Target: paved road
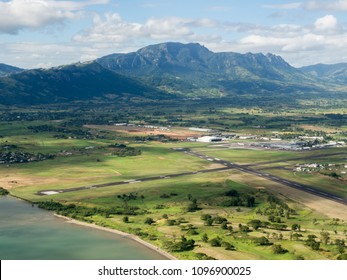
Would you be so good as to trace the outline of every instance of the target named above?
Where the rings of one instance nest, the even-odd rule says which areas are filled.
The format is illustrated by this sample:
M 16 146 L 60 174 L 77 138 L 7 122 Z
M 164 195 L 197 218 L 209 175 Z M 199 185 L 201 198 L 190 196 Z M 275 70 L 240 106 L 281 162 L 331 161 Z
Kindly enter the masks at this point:
M 201 153 L 193 151 L 185 150 L 183 152 L 187 154 L 201 158 L 211 162 L 225 165 L 226 167 L 236 169 L 246 173 L 252 174 L 290 187 L 313 194 L 317 196 L 325 198 L 342 204 L 347 205 L 347 199 L 337 196 L 328 192 L 315 189 L 313 187 L 282 178 L 262 171 L 251 168 L 249 165 L 241 165 L 217 158 L 205 155 Z M 336 153 L 335 155 L 340 153 Z M 309 157 L 312 158 L 314 157 Z M 287 160 L 282 160 L 285 161 Z M 280 161 L 275 161 L 278 162 Z
M 215 172 L 219 171 L 223 171 L 231 169 L 233 167 L 223 167 L 219 168 L 209 169 L 204 170 L 189 172 L 180 173 L 164 175 L 149 177 L 139 179 L 135 179 L 115 182 L 106 183 L 102 184 L 98 184 L 87 186 L 78 187 L 66 189 L 44 190 L 42 190 L 36 193 L 36 194 L 41 196 L 46 195 L 51 195 L 61 193 L 71 192 L 84 190 L 91 189 L 95 189 L 105 187 L 122 185 L 139 183 L 148 181 L 159 180 L 178 177 L 197 174 Z

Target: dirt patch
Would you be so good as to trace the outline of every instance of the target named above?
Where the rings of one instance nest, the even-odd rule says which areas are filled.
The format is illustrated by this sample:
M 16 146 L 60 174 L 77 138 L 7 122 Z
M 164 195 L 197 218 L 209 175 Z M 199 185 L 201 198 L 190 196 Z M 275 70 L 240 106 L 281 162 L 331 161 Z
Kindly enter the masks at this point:
M 215 169 L 225 167 L 224 165 L 215 163 L 213 164 L 209 164 L 207 167 L 207 169 Z
M 302 126 L 298 126 L 306 130 L 317 131 L 323 131 L 327 133 L 334 133 L 340 130 L 336 128 L 333 128 L 325 127 L 310 125 L 300 125 Z
M 47 185 L 51 184 L 62 183 L 63 184 L 65 180 L 58 179 L 54 178 L 46 178 L 31 176 L 26 175 L 22 177 L 17 175 L 8 175 L 5 177 L 1 177 L 0 180 L 0 186 L 6 189 L 10 190 L 14 188 L 21 187 L 26 187 L 42 185 Z
M 101 130 L 105 130 L 123 133 L 140 136 L 146 135 L 147 136 L 160 135 L 164 135 L 173 138 L 173 139 L 184 140 L 188 137 L 198 137 L 202 136 L 202 132 L 192 131 L 187 128 L 173 127 L 169 129 L 154 128 L 138 127 L 135 128 L 131 126 L 123 126 L 101 125 L 85 125 L 84 127 L 92 129 Z

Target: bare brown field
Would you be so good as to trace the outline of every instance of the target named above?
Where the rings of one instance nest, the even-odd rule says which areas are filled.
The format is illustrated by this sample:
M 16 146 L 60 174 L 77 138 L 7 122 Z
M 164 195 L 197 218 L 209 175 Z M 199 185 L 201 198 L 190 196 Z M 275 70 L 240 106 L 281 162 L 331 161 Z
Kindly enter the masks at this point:
M 327 133 L 335 133 L 339 131 L 341 131 L 341 129 L 335 128 L 331 128 L 322 126 L 308 125 L 302 125 L 298 126 L 306 130 L 317 131 L 323 131 Z
M 125 133 L 130 135 L 141 136 L 145 135 L 149 136 L 154 135 L 164 135 L 173 138 L 173 139 L 184 140 L 188 137 L 200 137 L 203 133 L 195 131 L 192 131 L 186 128 L 174 127 L 167 130 L 158 128 L 151 128 L 132 126 L 124 126 L 102 125 L 85 125 L 84 127 L 92 129 L 111 131 L 122 133 Z

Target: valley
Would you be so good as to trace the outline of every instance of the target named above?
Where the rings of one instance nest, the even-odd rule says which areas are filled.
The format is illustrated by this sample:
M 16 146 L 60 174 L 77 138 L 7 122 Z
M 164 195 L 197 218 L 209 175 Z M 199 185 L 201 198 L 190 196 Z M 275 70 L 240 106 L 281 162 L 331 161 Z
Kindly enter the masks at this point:
M 0 187 L 9 191 L 11 195 L 30 201 L 40 207 L 77 220 L 132 234 L 168 252 L 179 259 L 335 259 L 344 255 L 347 230 L 346 216 L 347 182 L 346 167 L 347 149 L 345 144 L 347 131 L 343 118 L 346 114 L 344 107 L 334 114 L 328 105 L 319 107 L 303 105 L 294 109 L 289 103 L 281 107 L 235 106 L 197 100 L 186 101 L 182 106 L 163 100 L 155 104 L 138 102 L 118 104 L 76 102 L 76 104 L 20 107 L 1 107 L 0 112 L 0 139 L 1 153 L 12 156 L 11 161 L 0 163 Z M 300 142 L 302 146 L 297 150 L 279 148 L 278 142 Z M 215 134 L 223 140 L 216 142 L 199 142 L 199 137 Z M 42 155 L 41 160 L 25 161 L 17 155 Z M 275 146 L 263 147 L 265 143 Z

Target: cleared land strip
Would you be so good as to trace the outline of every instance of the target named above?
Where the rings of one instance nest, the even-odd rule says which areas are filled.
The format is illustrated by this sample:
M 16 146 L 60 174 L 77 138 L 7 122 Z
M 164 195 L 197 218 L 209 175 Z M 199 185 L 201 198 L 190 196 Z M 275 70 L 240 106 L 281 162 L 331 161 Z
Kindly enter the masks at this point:
M 249 167 L 249 165 L 239 165 L 228 161 L 213 157 L 209 156 L 193 151 L 189 151 L 185 150 L 184 153 L 204 159 L 208 161 L 225 165 L 227 167 L 236 169 L 246 173 L 252 174 L 272 181 L 284 185 L 321 197 L 337 202 L 341 204 L 347 205 L 347 199 L 342 198 L 328 192 L 315 189 L 313 187 L 295 182 L 264 172 L 260 170 L 256 170 Z M 275 162 L 281 162 L 280 160 Z M 282 161 L 287 161 L 286 159 Z M 342 153 L 337 153 L 340 154 Z
M 253 164 L 248 164 L 243 166 L 258 166 L 270 164 L 274 163 L 278 163 L 292 161 L 304 160 L 317 158 L 321 158 L 331 156 L 343 155 L 347 155 L 347 152 L 339 152 L 337 153 L 329 153 L 325 154 L 313 155 L 305 157 L 299 157 L 282 160 L 281 159 L 277 160 L 269 161 L 265 162 L 261 162 Z
M 180 173 L 164 175 L 150 177 L 138 179 L 134 179 L 122 181 L 106 183 L 102 184 L 97 184 L 88 186 L 84 186 L 66 189 L 60 189 L 42 190 L 36 193 L 36 195 L 40 195 L 40 196 L 57 194 L 62 193 L 78 191 L 90 189 L 95 189 L 105 187 L 123 185 L 127 184 L 131 184 L 143 182 L 157 180 L 172 178 L 196 174 L 214 172 L 228 170 L 234 168 L 232 167 L 223 167 L 221 168 L 208 169 L 204 170 L 196 171 Z

